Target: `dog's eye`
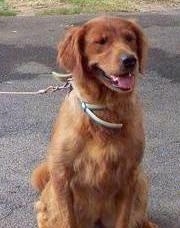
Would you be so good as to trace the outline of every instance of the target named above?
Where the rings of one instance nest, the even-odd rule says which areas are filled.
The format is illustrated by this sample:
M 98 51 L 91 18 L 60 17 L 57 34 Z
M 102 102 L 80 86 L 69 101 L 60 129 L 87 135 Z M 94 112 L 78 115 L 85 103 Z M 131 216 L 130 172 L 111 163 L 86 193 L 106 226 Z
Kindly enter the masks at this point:
M 126 34 L 125 37 L 126 41 L 131 42 L 135 40 L 135 36 L 132 34 Z
M 102 37 L 102 38 L 95 42 L 96 43 L 102 45 L 106 44 L 108 40 L 107 37 Z

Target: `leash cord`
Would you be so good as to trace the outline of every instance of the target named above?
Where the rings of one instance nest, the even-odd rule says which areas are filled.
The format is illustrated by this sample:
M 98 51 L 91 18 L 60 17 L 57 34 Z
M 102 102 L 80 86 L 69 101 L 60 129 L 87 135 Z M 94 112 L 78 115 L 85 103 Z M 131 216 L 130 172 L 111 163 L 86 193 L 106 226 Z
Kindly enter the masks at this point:
M 0 95 L 7 95 L 5 94 L 14 95 L 34 95 L 45 94 L 49 92 L 51 92 L 49 93 L 55 92 L 59 90 L 70 88 L 71 88 L 71 86 L 69 82 L 71 80 L 69 80 L 66 82 L 61 86 L 48 86 L 47 88 L 38 90 L 39 91 L 26 91 L 28 92 L 24 91 L 0 91 Z

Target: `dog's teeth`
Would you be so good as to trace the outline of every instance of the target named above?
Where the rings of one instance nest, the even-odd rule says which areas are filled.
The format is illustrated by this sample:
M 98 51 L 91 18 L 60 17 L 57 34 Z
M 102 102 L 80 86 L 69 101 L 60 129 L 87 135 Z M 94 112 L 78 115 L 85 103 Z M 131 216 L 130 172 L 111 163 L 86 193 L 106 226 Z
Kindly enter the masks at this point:
M 133 74 L 129 73 L 129 77 L 132 77 L 132 75 Z

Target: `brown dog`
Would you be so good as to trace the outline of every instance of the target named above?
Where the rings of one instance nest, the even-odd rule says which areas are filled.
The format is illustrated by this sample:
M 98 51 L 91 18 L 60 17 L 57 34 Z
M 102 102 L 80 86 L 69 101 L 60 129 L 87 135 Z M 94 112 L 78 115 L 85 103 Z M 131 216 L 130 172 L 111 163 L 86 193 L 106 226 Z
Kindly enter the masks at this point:
M 72 28 L 66 35 L 64 41 L 59 45 L 58 62 L 68 71 L 73 73 L 73 90 L 66 98 L 57 119 L 49 149 L 47 161 L 35 170 L 32 179 L 33 185 L 41 191 L 41 196 L 36 205 L 38 213 L 37 218 L 39 228 L 139 228 L 153 228 L 158 227 L 147 220 L 147 183 L 140 164 L 143 156 L 144 146 L 144 135 L 141 106 L 136 91 L 137 74 L 143 70 L 147 49 L 146 39 L 140 27 L 134 22 L 115 17 L 98 17 L 81 26 Z

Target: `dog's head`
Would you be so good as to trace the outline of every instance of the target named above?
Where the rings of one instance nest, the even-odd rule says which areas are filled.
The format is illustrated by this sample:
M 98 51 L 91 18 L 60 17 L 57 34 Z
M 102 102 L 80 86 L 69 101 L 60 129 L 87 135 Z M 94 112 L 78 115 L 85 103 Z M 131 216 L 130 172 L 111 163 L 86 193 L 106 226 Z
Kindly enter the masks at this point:
M 82 78 L 79 80 L 89 80 L 87 79 L 96 80 L 101 85 L 113 91 L 116 91 L 122 93 L 129 93 L 133 91 L 135 84 L 137 74 L 143 72 L 147 49 L 147 44 L 145 36 L 140 27 L 135 22 L 116 17 L 100 17 L 92 20 L 79 27 L 74 27 L 68 31 L 64 39 L 59 45 L 58 60 L 59 64 L 77 77 Z

